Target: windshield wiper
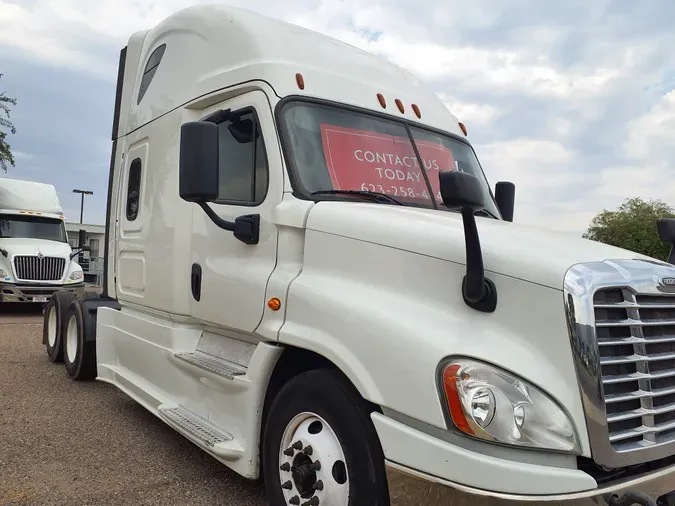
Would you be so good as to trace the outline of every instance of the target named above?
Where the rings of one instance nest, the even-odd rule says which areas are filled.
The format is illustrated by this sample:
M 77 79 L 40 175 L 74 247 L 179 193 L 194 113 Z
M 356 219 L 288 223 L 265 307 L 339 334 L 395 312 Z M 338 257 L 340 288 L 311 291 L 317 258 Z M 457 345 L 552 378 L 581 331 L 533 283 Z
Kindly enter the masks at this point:
M 321 190 L 310 193 L 312 196 L 317 195 L 325 194 L 348 195 L 352 195 L 363 196 L 371 199 L 378 202 L 388 202 L 393 203 L 399 205 L 404 205 L 403 203 L 391 196 L 384 193 L 368 191 L 358 190 Z

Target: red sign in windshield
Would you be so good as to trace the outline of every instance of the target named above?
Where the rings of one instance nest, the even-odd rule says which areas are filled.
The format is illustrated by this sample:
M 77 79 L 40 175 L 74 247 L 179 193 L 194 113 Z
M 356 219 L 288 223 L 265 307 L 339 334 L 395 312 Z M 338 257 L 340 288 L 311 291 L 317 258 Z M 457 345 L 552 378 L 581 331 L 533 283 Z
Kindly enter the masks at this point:
M 426 184 L 413 148 L 408 138 L 323 124 L 321 128 L 324 151 L 330 178 L 335 189 L 348 190 L 360 190 L 380 192 L 399 197 L 405 197 L 417 200 L 430 200 Z M 417 146 L 436 198 L 440 201 L 439 172 L 443 170 L 456 170 L 456 164 L 451 150 L 440 144 L 423 141 L 416 141 Z

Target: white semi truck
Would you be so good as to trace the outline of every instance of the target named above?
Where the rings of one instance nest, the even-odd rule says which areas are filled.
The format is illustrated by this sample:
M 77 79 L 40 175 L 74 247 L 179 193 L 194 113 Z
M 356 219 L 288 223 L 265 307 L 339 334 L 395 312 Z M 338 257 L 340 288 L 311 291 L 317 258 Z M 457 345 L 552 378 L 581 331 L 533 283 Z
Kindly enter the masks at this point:
M 5 178 L 0 178 L 0 302 L 43 303 L 57 290 L 78 291 L 84 287 L 83 270 L 75 259 L 80 250 L 73 251 L 68 242 L 63 211 L 54 185 L 30 181 Z
M 150 30 L 133 34 L 121 53 L 113 128 L 107 214 L 104 292 L 90 301 L 59 292 L 49 301 L 44 324 L 45 342 L 57 343 L 69 375 L 76 380 L 95 379 L 114 385 L 217 460 L 247 478 L 263 477 L 270 505 L 370 506 L 547 503 L 674 504 L 675 470 L 675 266 L 624 250 L 512 223 L 514 185 L 498 182 L 493 193 L 462 125 L 418 79 L 393 64 L 312 31 L 222 4 L 181 9 Z

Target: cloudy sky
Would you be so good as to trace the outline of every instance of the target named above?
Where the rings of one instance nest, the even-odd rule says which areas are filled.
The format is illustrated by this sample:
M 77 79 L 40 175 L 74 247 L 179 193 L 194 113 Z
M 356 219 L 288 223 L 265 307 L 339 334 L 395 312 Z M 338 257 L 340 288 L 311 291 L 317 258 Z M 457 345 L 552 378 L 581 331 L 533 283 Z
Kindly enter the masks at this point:
M 657 198 L 675 204 L 675 0 L 469 0 L 309 0 L 233 0 L 229 2 L 323 32 L 387 58 L 418 74 L 466 125 L 490 181 L 511 180 L 517 184 L 516 220 L 580 234 L 597 211 L 618 206 L 627 197 Z M 17 163 L 5 176 L 53 183 L 59 192 L 69 220 L 79 220 L 79 197 L 71 192 L 74 187 L 95 191 L 85 202 L 85 222 L 103 224 L 117 60 L 119 52 L 132 32 L 150 27 L 175 10 L 198 2 L 183 0 L 0 0 L 0 90 L 19 99 L 11 117 L 19 132 L 9 138 Z

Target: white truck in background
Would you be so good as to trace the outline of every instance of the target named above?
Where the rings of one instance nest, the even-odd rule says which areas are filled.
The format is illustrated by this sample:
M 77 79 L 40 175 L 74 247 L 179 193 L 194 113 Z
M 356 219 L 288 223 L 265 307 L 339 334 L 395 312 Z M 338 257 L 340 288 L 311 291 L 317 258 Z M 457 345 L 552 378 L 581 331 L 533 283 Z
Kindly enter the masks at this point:
M 70 377 L 111 383 L 220 462 L 247 478 L 263 477 L 271 506 L 414 506 L 543 503 L 672 505 L 675 475 L 675 266 L 605 245 L 512 223 L 515 186 L 499 182 L 492 192 L 463 126 L 417 78 L 387 61 L 311 31 L 226 5 L 201 5 L 178 11 L 150 30 L 134 33 L 121 53 L 114 115 L 108 198 L 103 295 L 87 300 L 57 291 L 45 309 L 44 334 L 50 359 L 60 352 Z
M 5 178 L 0 178 L 0 302 L 45 303 L 56 290 L 66 290 L 76 292 L 84 287 L 83 270 L 74 258 L 80 251 L 73 252 L 68 242 L 63 211 L 54 185 L 30 181 Z

